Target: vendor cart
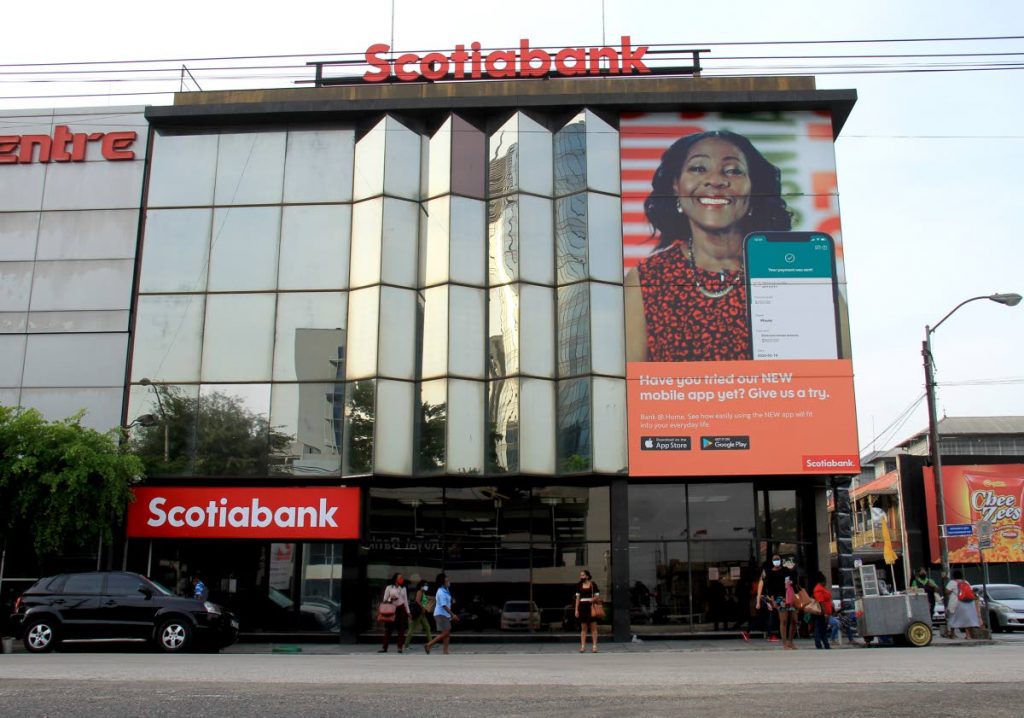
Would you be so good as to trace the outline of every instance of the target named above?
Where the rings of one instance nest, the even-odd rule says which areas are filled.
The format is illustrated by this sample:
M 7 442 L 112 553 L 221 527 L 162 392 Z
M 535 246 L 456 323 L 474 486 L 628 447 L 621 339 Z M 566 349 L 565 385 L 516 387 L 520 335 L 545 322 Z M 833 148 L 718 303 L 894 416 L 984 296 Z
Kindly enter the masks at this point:
M 857 582 L 858 594 L 856 601 L 857 626 L 859 634 L 869 643 L 875 637 L 891 637 L 895 643 L 917 647 L 928 646 L 932 640 L 931 617 L 927 595 L 922 592 L 912 592 L 883 595 L 879 594 L 873 566 L 861 566 Z

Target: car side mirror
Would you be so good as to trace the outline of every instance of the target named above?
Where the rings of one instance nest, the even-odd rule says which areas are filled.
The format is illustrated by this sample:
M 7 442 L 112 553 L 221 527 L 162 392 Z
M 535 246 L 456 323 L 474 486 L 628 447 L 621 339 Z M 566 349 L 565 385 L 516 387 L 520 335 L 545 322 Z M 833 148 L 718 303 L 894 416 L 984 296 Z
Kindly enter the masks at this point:
M 151 589 L 143 584 L 140 584 L 138 588 L 138 592 L 144 595 L 146 598 L 148 600 L 152 598 L 153 592 Z

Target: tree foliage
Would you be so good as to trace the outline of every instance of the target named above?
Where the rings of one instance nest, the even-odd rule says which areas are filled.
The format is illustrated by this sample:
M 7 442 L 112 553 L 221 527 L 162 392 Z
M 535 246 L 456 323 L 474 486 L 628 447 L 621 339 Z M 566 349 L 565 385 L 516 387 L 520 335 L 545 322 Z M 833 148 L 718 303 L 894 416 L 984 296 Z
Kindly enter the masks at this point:
M 117 429 L 105 434 L 80 425 L 82 414 L 63 420 L 48 422 L 37 410 L 0 407 L 0 535 L 10 544 L 20 541 L 30 544 L 39 557 L 67 548 L 92 546 L 101 536 L 107 541 L 111 538 L 113 525 L 120 520 L 130 499 L 130 485 L 143 471 L 142 463 L 121 446 Z

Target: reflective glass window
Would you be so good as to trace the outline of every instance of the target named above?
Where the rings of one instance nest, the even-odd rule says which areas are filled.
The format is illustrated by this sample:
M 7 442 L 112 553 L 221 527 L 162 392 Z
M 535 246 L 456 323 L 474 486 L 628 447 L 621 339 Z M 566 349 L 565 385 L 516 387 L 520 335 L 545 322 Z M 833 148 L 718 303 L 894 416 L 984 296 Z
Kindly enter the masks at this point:
M 481 474 L 484 468 L 484 420 L 485 384 L 481 382 L 452 379 L 448 381 L 448 439 L 447 446 L 448 472 L 452 474 Z
M 555 382 L 545 380 L 524 378 L 521 382 L 520 408 L 522 415 L 520 468 L 521 472 L 554 475 L 556 467 L 555 439 L 556 435 L 555 398 Z
M 487 266 L 486 206 L 483 201 L 454 196 L 451 201 L 450 236 L 450 276 L 452 281 L 475 286 L 485 286 Z
M 286 141 L 286 133 L 281 131 L 226 133 L 221 135 L 218 151 L 217 173 L 214 203 L 218 205 L 261 204 L 281 203 L 282 198 Z
M 342 543 L 308 543 L 302 545 L 302 564 L 299 582 L 300 593 L 299 600 L 299 629 L 309 628 L 313 630 L 340 633 L 342 622 L 342 596 L 343 552 Z
M 586 150 L 587 184 L 588 189 L 611 194 L 620 194 L 620 148 L 618 131 L 591 111 L 584 111 L 586 126 Z
M 489 146 L 489 166 L 488 170 L 491 197 L 517 191 L 527 192 L 551 197 L 553 189 L 552 154 L 552 135 L 545 127 L 523 113 L 517 113 L 501 128 L 491 135 Z
M 418 572 L 432 587 L 436 575 L 443 566 L 444 528 L 444 507 L 442 489 L 429 487 L 406 487 L 396 488 L 375 487 L 368 489 L 367 536 L 364 542 L 369 548 L 367 558 L 370 564 L 367 568 L 368 578 L 379 583 L 380 593 L 394 572 L 394 566 L 403 566 L 409 577 Z
M 132 348 L 132 375 L 134 382 L 144 377 L 159 382 L 193 382 L 199 380 L 202 351 L 203 324 L 205 315 L 205 297 L 201 295 L 170 295 L 150 296 L 142 295 L 138 298 L 135 330 Z
M 373 469 L 374 437 L 374 426 L 376 417 L 375 398 L 375 380 L 366 380 L 348 383 L 345 390 L 345 408 L 343 446 L 343 474 L 347 476 L 372 473 Z
M 487 443 L 487 472 L 492 473 L 515 473 L 519 471 L 520 422 L 519 417 L 519 378 L 510 378 L 488 382 L 487 415 L 488 426 Z
M 610 492 L 607 486 L 589 487 L 565 486 L 543 486 L 532 489 L 532 500 L 535 506 L 534 512 L 533 535 L 534 540 L 559 545 L 570 545 L 593 541 L 608 541 L 610 537 Z M 561 565 L 573 565 L 568 562 Z
M 252 477 L 267 476 L 270 472 L 270 456 L 283 454 L 291 438 L 270 425 L 269 421 L 271 384 L 201 385 L 200 390 L 194 474 L 198 476 Z
M 339 381 L 344 379 L 344 366 L 347 314 L 347 295 L 342 292 L 300 292 L 278 294 L 274 362 L 274 381 Z
M 354 154 L 354 130 L 339 129 L 293 130 L 288 131 L 284 184 L 284 202 L 334 202 L 351 201 L 352 193 Z
M 339 383 L 326 383 L 274 384 L 272 388 L 270 421 L 278 447 L 272 456 L 271 471 L 273 475 L 304 477 L 338 475 L 340 471 L 344 408 L 344 385 Z M 277 441 L 278 436 L 286 437 L 288 441 Z
M 483 379 L 485 368 L 484 360 L 485 298 L 485 290 L 452 285 L 450 291 L 450 299 L 448 373 L 452 375 Z
M 0 311 L 7 312 L 25 311 L 29 308 L 32 286 L 33 262 L 0 262 Z
M 54 210 L 124 209 L 137 207 L 141 196 L 145 165 L 141 160 L 131 162 L 123 161 L 112 162 L 104 161 L 71 162 L 62 165 L 59 172 L 47 172 L 41 210 Z
M 588 275 L 587 249 L 588 239 L 587 195 L 582 192 L 555 200 L 555 225 L 557 276 L 559 284 L 570 283 L 587 279 Z
M 488 264 L 489 282 L 491 286 L 506 284 L 517 280 L 519 276 L 519 260 L 520 256 L 519 235 L 520 209 L 517 195 L 512 195 L 488 202 Z
M 281 214 L 280 207 L 232 207 L 215 209 L 214 214 L 210 259 L 208 291 L 249 291 L 272 290 L 276 288 L 278 269 L 277 265 Z
M 384 190 L 384 155 L 386 139 L 387 120 L 383 119 L 358 139 L 355 144 L 354 157 L 353 196 L 356 201 L 381 195 Z
M 26 342 L 26 335 L 0 335 L 0 386 L 7 387 L 20 387 L 24 363 Z
M 451 190 L 452 160 L 452 123 L 453 119 L 450 115 L 427 141 L 427 164 L 424 174 L 425 185 L 422 190 L 422 195 L 427 198 L 432 198 L 450 194 Z
M 217 160 L 218 134 L 180 134 L 174 130 L 158 129 L 155 132 L 147 199 L 148 207 L 209 205 L 213 203 Z
M 100 594 L 104 575 L 99 573 L 83 573 L 70 575 L 65 583 L 63 591 L 64 594 L 84 594 L 88 595 L 95 594 Z
M 687 532 L 685 485 L 660 485 L 630 484 L 628 488 L 629 523 L 629 540 L 684 540 Z
M 485 133 L 457 115 L 452 116 L 451 158 L 452 165 L 451 186 L 452 193 L 481 199 L 485 196 L 487 171 L 486 166 L 486 147 L 487 139 Z
M 127 209 L 44 213 L 39 223 L 39 244 L 36 259 L 96 259 L 125 258 L 134 259 L 137 240 L 139 213 L 137 209 Z M 0 215 L 0 253 L 3 245 L 3 215 Z
M 381 316 L 386 320 L 379 323 L 379 340 L 378 373 L 382 376 L 410 380 L 414 379 L 416 372 L 417 307 L 417 295 L 416 291 L 383 286 L 380 292 L 380 306 Z
M 419 280 L 422 286 L 431 286 L 448 281 L 451 223 L 450 225 L 451 197 L 443 196 L 422 204 L 424 216 L 420 226 L 419 267 Z
M 40 212 L 2 212 L 0 216 L 0 261 L 4 262 L 13 261 L 32 261 L 36 256 L 37 237 L 40 221 Z
M 672 541 L 667 539 L 662 541 L 645 543 L 631 543 L 629 549 L 630 616 L 633 624 L 647 625 L 658 624 L 687 624 L 691 631 L 698 616 L 693 615 L 691 599 L 691 588 L 690 553 L 686 542 L 681 540 Z
M 129 327 L 129 313 L 127 308 L 120 310 L 64 311 L 32 312 L 28 313 L 28 333 L 77 332 L 127 332 Z
M 140 292 L 187 292 L 202 291 L 206 289 L 212 219 L 212 209 L 189 209 L 185 210 L 148 210 L 146 218 L 140 286 Z
M 83 310 L 107 310 L 128 309 L 130 305 L 134 262 L 128 259 L 110 259 L 106 260 L 71 260 L 35 262 L 32 286 L 31 308 L 38 311 Z
M 123 388 L 119 386 L 111 387 L 81 387 L 69 386 L 36 388 L 24 386 L 20 393 L 20 405 L 25 408 L 35 408 L 48 420 L 63 420 L 80 412 L 84 412 L 81 422 L 82 426 L 93 429 L 103 433 L 120 424 L 123 398 Z
M 581 283 L 558 288 L 558 355 L 560 376 L 570 376 L 588 373 L 591 367 L 590 304 L 589 284 Z
M 592 337 L 591 345 L 592 357 L 592 372 L 615 376 L 623 376 L 625 369 L 625 350 L 623 292 L 620 286 L 592 282 L 589 286 L 590 298 L 590 317 Z
M 271 377 L 274 329 L 275 303 L 276 297 L 272 294 L 254 294 L 250 295 L 208 295 L 207 299 L 202 366 L 202 379 L 207 382 L 224 381 L 269 381 Z
M 555 292 L 551 288 L 523 283 L 520 287 L 520 316 L 524 318 L 520 330 L 520 372 L 529 375 L 554 378 L 555 374 Z
M 448 284 L 423 290 L 419 294 L 422 307 L 421 312 L 423 322 L 421 347 L 421 376 L 426 379 L 443 376 L 447 373 L 449 313 Z
M 421 179 L 420 163 L 423 152 L 422 145 L 424 141 L 419 134 L 392 117 L 387 117 L 384 121 L 386 129 L 384 155 L 384 193 L 389 196 L 415 200 L 419 199 Z
M 555 282 L 552 201 L 527 195 L 520 195 L 519 241 L 519 275 L 522 280 L 552 286 Z
M 417 432 L 416 473 L 425 475 L 444 473 L 446 460 L 448 400 L 447 393 L 447 383 L 444 379 L 420 383 L 419 388 L 419 401 L 416 408 Z
M 518 115 L 511 118 L 498 130 L 490 135 L 488 150 L 488 164 L 489 196 L 497 197 L 516 192 L 519 186 L 518 176 L 519 172 L 519 155 L 521 151 L 518 142 Z
M 619 198 L 590 192 L 587 196 L 587 210 L 588 262 L 589 276 L 598 280 L 621 284 L 623 276 L 622 271 L 623 262 L 621 212 L 621 204 Z
M 592 403 L 594 414 L 593 424 L 594 472 L 613 474 L 626 472 L 628 464 L 627 450 L 626 403 L 626 384 L 624 379 L 613 379 L 602 377 L 593 377 L 594 398 Z
M 449 541 L 461 549 L 459 558 L 467 561 L 478 560 L 485 546 L 495 547 L 511 542 L 519 544 L 528 544 L 531 536 L 531 513 L 530 490 L 503 483 L 497 486 L 480 486 L 461 488 L 449 488 L 445 490 L 446 513 L 446 533 Z M 454 557 L 449 553 L 449 565 Z
M 592 435 L 591 384 L 589 379 L 575 379 L 558 382 L 558 435 L 557 439 L 558 467 L 560 473 L 590 472 L 592 465 Z
M 26 346 L 24 373 L 22 383 L 24 387 L 118 387 L 124 385 L 124 358 L 127 352 L 127 335 L 120 333 L 96 334 L 47 334 L 29 335 Z
M 350 281 L 351 287 L 361 287 L 379 283 L 381 279 L 382 228 L 384 207 L 384 200 L 379 198 L 358 203 L 353 206 L 352 223 Z
M 519 373 L 519 285 L 510 285 L 490 289 L 488 307 L 489 316 L 488 327 L 488 354 L 489 358 L 488 375 L 494 377 L 508 376 Z
M 352 210 L 348 205 L 324 205 L 317 206 L 283 207 L 278 283 L 279 289 L 343 289 L 348 286 L 349 268 L 350 233 Z
M 553 158 L 554 170 L 555 196 L 562 196 L 586 189 L 587 159 L 587 129 L 584 112 L 579 115 L 554 134 L 554 154 Z
M 194 473 L 198 437 L 196 424 L 199 411 L 199 385 L 178 386 L 162 384 L 147 386 L 136 385 L 130 387 L 127 418 L 130 423 L 140 416 L 149 414 L 159 419 L 156 425 L 144 427 L 137 424 L 131 430 L 130 439 L 132 451 L 143 460 L 146 476 L 186 475 Z
M 417 271 L 418 224 L 421 211 L 419 203 L 386 198 L 383 205 L 381 248 L 382 258 L 386 258 L 381 267 L 381 282 L 414 288 L 416 283 Z
M 347 379 L 359 379 L 375 376 L 377 369 L 378 345 L 378 326 L 380 295 L 380 287 L 370 287 L 349 293 L 349 314 L 345 366 Z
M 755 520 L 754 491 L 751 483 L 719 483 L 717 484 L 690 484 L 688 488 L 689 524 L 691 528 L 691 539 L 729 539 L 753 541 L 755 532 Z

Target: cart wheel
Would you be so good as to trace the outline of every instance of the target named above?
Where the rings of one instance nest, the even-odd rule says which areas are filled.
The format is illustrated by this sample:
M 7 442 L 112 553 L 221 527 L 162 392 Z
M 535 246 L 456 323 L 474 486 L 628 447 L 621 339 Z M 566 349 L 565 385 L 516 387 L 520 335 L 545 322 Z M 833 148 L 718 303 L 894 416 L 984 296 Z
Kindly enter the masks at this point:
M 914 647 L 923 647 L 927 646 L 931 643 L 933 635 L 930 627 L 926 623 L 918 621 L 910 624 L 905 632 L 905 638 L 910 645 Z

